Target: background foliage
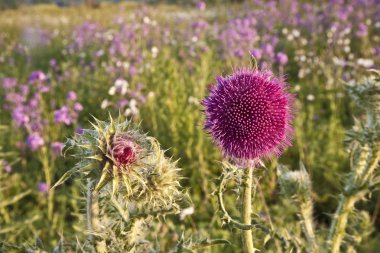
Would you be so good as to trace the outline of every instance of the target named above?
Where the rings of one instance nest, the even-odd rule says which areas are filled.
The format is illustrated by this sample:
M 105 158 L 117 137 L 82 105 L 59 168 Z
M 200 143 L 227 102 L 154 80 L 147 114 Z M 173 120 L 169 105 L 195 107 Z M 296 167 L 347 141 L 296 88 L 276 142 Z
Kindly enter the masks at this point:
M 211 194 L 215 189 L 213 182 L 221 172 L 221 155 L 203 130 L 203 118 L 200 103 L 217 75 L 231 73 L 232 69 L 250 65 L 250 53 L 256 57 L 260 67 L 272 69 L 275 73 L 285 77 L 297 99 L 294 146 L 281 158 L 281 163 L 297 169 L 299 160 L 303 161 L 312 179 L 316 209 L 314 215 L 318 228 L 327 228 L 329 219 L 336 206 L 336 200 L 330 195 L 338 192 L 341 182 L 337 175 L 348 171 L 348 161 L 343 142 L 344 131 L 353 124 L 353 108 L 342 83 L 361 79 L 367 69 L 378 67 L 380 63 L 380 9 L 378 1 L 324 1 L 316 3 L 305 1 L 256 1 L 242 3 L 169 5 L 163 4 L 148 5 L 136 3 L 104 4 L 94 10 L 81 6 L 62 8 L 52 5 L 22 6 L 15 10 L 3 10 L 0 14 L 0 79 L 4 85 L 0 88 L 1 106 L 0 125 L 4 126 L 0 139 L 4 158 L 0 172 L 0 240 L 9 243 L 32 245 L 38 235 L 51 250 L 62 236 L 68 241 L 82 240 L 84 231 L 81 222 L 83 189 L 78 181 L 72 180 L 50 193 L 46 191 L 75 161 L 60 156 L 58 144 L 88 125 L 90 114 L 102 119 L 107 117 L 108 111 L 112 114 L 125 113 L 151 135 L 157 138 L 168 154 L 179 161 L 183 176 L 182 185 L 188 188 L 196 211 L 182 220 L 176 216 L 167 217 L 157 231 L 163 252 L 175 244 L 184 231 L 185 237 L 191 232 L 198 237 L 215 237 L 229 239 L 235 246 L 240 244 L 240 235 L 221 225 L 215 197 Z M 254 208 L 277 227 L 289 221 L 294 227 L 294 233 L 300 233 L 294 208 L 290 202 L 281 198 L 277 183 L 275 167 L 278 161 L 267 162 L 266 175 L 255 197 Z M 378 243 L 380 224 L 379 218 L 380 198 L 375 193 L 368 201 L 360 204 L 360 208 L 370 211 L 373 231 L 365 243 L 360 246 L 360 252 L 371 252 L 380 247 Z M 231 194 L 227 205 L 233 213 L 236 196 Z M 225 247 L 224 252 L 239 252 L 238 246 Z M 35 142 L 29 137 L 37 135 L 43 143 Z M 214 247 L 208 252 L 220 252 L 220 248 Z M 75 92 L 75 98 L 69 95 L 70 90 Z

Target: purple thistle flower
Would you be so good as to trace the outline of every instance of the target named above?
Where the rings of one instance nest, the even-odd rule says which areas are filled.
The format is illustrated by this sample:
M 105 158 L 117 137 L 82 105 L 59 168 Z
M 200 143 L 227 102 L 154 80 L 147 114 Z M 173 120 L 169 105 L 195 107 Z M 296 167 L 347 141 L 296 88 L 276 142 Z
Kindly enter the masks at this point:
M 236 71 L 234 74 L 224 77 L 217 77 L 217 83 L 210 92 L 210 95 L 201 103 L 205 108 L 205 114 L 206 118 L 205 127 L 206 131 L 213 137 L 216 144 L 223 150 L 225 155 L 242 161 L 255 160 L 262 158 L 268 158 L 272 155 L 280 156 L 281 154 L 291 143 L 292 130 L 291 123 L 293 116 L 292 110 L 293 96 L 287 92 L 287 86 L 285 82 L 275 77 L 270 72 L 251 69 L 244 69 Z
M 40 148 L 40 147 L 44 145 L 44 141 L 41 136 L 37 133 L 33 133 L 29 135 L 26 141 L 27 144 L 29 148 L 33 151 L 35 151 Z
M 46 182 L 39 182 L 38 184 L 38 188 L 37 186 L 39 192 L 43 193 L 47 193 L 49 191 L 49 187 Z

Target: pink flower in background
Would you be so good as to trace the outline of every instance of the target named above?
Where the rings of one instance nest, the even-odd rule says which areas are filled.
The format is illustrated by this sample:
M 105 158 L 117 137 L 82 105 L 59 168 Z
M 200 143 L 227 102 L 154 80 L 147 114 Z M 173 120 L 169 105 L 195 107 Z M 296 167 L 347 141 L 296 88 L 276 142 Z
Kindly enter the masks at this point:
M 288 61 L 288 57 L 285 53 L 281 52 L 278 52 L 277 55 L 277 62 L 281 65 L 286 65 Z
M 64 144 L 60 142 L 53 142 L 51 145 L 52 150 L 54 155 L 59 156 L 62 154 L 62 149 L 63 151 Z
M 55 111 L 54 114 L 54 121 L 57 123 L 63 123 L 67 125 L 70 125 L 72 123 L 72 119 L 71 117 L 69 108 L 66 106 L 64 106 L 60 109 Z
M 47 80 L 47 78 L 46 74 L 41 71 L 33 71 L 30 75 L 28 79 L 28 81 L 29 83 L 42 82 Z
M 196 8 L 202 11 L 204 11 L 206 8 L 206 3 L 203 1 L 198 1 L 196 5 Z
M 47 193 L 49 191 L 49 187 L 46 182 L 39 182 L 37 187 L 39 192 L 43 193 Z
M 44 141 L 42 137 L 37 133 L 31 133 L 27 138 L 26 143 L 29 148 L 33 151 L 35 151 L 39 149 L 40 147 L 44 145 Z
M 73 101 L 77 100 L 77 94 L 73 91 L 69 91 L 66 96 L 67 101 L 68 100 L 72 100 Z

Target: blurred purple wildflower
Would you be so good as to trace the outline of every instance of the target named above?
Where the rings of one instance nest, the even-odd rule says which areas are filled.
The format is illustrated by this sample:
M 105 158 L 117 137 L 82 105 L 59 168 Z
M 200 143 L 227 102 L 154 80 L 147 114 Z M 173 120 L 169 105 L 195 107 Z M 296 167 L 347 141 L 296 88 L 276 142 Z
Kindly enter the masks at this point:
M 19 106 L 15 108 L 12 113 L 12 119 L 13 119 L 17 126 L 25 126 L 29 121 L 29 117 L 26 112 L 25 107 L 21 106 Z
M 70 125 L 72 122 L 72 117 L 71 117 L 69 108 L 66 106 L 64 106 L 58 110 L 57 109 L 54 113 L 54 121 L 57 123 L 63 123 L 67 125 Z
M 37 133 L 36 132 L 31 134 L 30 134 L 27 138 L 26 142 L 28 147 L 33 151 L 35 151 L 39 149 L 40 147 L 44 145 L 44 141 L 42 137 Z
M 37 187 L 39 192 L 43 193 L 47 193 L 49 191 L 49 187 L 46 182 L 39 182 Z
M 52 150 L 54 155 L 59 156 L 62 154 L 62 149 L 63 151 L 64 144 L 60 142 L 53 142 L 51 145 Z
M 43 82 L 47 80 L 47 76 L 41 71 L 33 71 L 30 75 L 28 79 L 28 82 L 31 83 L 39 82 Z
M 69 100 L 75 101 L 77 98 L 77 94 L 73 91 L 69 91 L 66 96 L 66 99 Z
M 286 65 L 288 61 L 288 57 L 285 53 L 281 52 L 278 52 L 277 55 L 277 60 L 280 65 Z
M 206 3 L 203 1 L 198 1 L 196 4 L 196 8 L 202 11 L 206 9 Z
M 7 90 L 8 90 L 16 86 L 17 82 L 17 79 L 8 77 L 7 77 L 3 79 L 3 88 Z
M 251 51 L 251 56 L 253 56 L 256 60 L 260 60 L 262 57 L 262 50 L 258 48 L 256 48 Z

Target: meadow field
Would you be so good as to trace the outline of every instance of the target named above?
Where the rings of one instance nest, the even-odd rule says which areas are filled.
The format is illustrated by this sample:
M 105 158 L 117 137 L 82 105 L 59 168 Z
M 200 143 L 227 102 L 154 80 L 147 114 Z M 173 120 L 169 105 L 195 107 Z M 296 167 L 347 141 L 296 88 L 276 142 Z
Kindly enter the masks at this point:
M 254 247 L 263 252 L 335 252 L 320 249 L 315 251 L 303 246 L 308 239 L 292 198 L 286 198 L 278 183 L 278 165 L 282 164 L 293 170 L 298 170 L 301 161 L 311 180 L 312 219 L 316 233 L 316 244 L 323 245 L 339 202 L 338 195 L 344 189 L 352 162 L 345 132 L 355 125 L 366 124 L 365 111 L 356 105 L 346 84 L 357 84 L 370 75 L 369 69 L 380 69 L 380 2 L 376 0 L 344 0 L 316 1 L 289 0 L 279 1 L 249 0 L 233 1 L 146 4 L 133 2 L 103 3 L 96 9 L 83 6 L 61 7 L 51 4 L 27 6 L 0 11 L 0 252 L 43 252 L 41 244 L 47 252 L 96 252 L 86 248 L 89 229 L 86 225 L 86 178 L 73 175 L 57 187 L 51 188 L 78 160 L 62 151 L 65 141 L 91 127 L 92 118 L 108 121 L 110 115 L 116 119 L 121 115 L 139 127 L 141 131 L 157 139 L 166 156 L 177 162 L 180 183 L 187 200 L 180 203 L 173 212 L 156 213 L 118 222 L 117 242 L 108 248 L 108 252 L 242 252 L 241 231 L 226 220 L 217 197 L 219 180 L 227 159 L 204 128 L 205 117 L 202 102 L 217 82 L 216 77 L 228 75 L 256 64 L 259 69 L 267 70 L 287 82 L 294 101 L 293 137 L 291 146 L 278 158 L 264 160 L 265 167 L 256 181 L 252 204 L 254 213 L 272 232 L 252 228 Z M 348 210 L 347 226 L 342 233 L 342 243 L 337 252 L 380 252 L 380 194 L 373 190 L 354 203 L 355 208 Z M 238 217 L 241 206 L 241 192 L 232 186 L 225 192 L 224 203 L 232 217 Z M 275 234 L 292 239 L 295 246 L 284 250 Z M 133 231 L 140 243 L 130 243 L 130 226 L 135 226 Z M 194 246 L 180 250 L 181 243 Z

